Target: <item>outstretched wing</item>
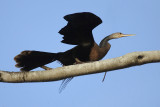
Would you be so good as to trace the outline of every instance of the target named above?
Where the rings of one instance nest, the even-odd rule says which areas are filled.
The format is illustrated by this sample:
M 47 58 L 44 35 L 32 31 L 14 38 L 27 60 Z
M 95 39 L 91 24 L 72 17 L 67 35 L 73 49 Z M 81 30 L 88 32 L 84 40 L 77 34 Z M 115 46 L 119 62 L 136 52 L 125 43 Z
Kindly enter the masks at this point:
M 94 41 L 94 39 L 92 35 L 92 30 L 97 26 L 102 23 L 102 20 L 97 16 L 92 13 L 87 12 L 83 12 L 81 13 L 77 13 L 71 14 L 64 16 L 64 18 L 67 22 L 68 20 L 68 24 L 58 32 L 63 35 L 64 35 L 63 40 L 61 42 L 63 43 L 77 45 L 84 45 L 89 43 L 93 43 Z

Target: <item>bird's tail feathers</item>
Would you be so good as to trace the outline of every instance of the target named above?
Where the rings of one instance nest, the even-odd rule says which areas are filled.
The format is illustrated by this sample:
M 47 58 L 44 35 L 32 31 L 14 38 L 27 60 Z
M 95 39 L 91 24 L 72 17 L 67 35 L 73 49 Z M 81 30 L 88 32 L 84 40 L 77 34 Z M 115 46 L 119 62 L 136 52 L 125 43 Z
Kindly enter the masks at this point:
M 26 50 L 28 51 L 24 51 L 19 54 L 20 55 L 15 56 L 14 60 L 18 63 L 14 66 L 21 68 L 21 71 L 29 71 L 35 68 L 40 67 L 46 64 L 50 63 L 54 61 L 58 58 L 58 53 L 52 53 L 37 51 L 30 51 Z

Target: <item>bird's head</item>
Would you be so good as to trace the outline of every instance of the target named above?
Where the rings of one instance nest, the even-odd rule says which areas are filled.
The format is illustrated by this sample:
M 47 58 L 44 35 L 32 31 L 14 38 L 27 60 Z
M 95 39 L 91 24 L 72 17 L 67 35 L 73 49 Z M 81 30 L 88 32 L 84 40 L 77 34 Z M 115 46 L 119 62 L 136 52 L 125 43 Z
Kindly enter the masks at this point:
M 101 47 L 105 47 L 106 46 L 106 42 L 107 44 L 109 40 L 114 39 L 120 38 L 123 37 L 134 36 L 136 34 L 124 34 L 120 32 L 116 32 L 118 33 L 114 33 L 106 37 L 101 41 L 99 46 Z
M 116 32 L 118 33 L 114 33 L 110 35 L 109 34 L 109 39 L 115 39 L 123 37 L 132 36 L 136 35 L 134 34 L 124 34 L 120 32 Z

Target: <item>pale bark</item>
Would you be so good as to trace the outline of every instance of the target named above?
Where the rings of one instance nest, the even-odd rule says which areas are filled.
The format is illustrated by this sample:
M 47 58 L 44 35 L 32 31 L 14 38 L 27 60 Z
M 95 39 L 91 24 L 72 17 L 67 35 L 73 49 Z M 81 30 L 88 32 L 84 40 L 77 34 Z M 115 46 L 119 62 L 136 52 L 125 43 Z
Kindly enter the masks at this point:
M 23 72 L 16 72 L 0 71 L 0 82 L 9 82 L 13 83 L 26 82 L 40 82 L 55 81 L 63 79 L 70 77 L 72 77 L 84 75 L 99 73 L 103 72 L 126 68 L 134 66 L 141 65 L 149 63 L 153 63 L 160 62 L 160 51 L 145 51 L 143 52 L 137 52 L 129 53 L 123 56 L 115 58 L 99 61 L 92 62 L 88 63 L 81 64 L 68 66 L 56 68 L 54 69 L 42 71 Z

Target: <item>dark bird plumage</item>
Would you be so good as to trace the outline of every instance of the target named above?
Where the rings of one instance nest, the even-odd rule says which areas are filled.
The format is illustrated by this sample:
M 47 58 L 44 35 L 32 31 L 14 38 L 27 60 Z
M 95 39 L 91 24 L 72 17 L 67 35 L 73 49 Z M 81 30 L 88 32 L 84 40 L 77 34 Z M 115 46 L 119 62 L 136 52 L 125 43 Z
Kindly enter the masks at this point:
M 125 35 L 121 33 L 114 33 L 104 38 L 99 45 L 96 44 L 93 37 L 92 32 L 93 29 L 97 26 L 102 23 L 102 20 L 97 16 L 92 13 L 86 12 L 82 12 L 84 13 L 77 13 L 71 14 L 64 16 L 64 19 L 69 22 L 68 23 L 68 24 L 58 32 L 62 35 L 63 35 L 63 40 L 60 42 L 73 45 L 77 45 L 75 47 L 69 50 L 64 52 L 54 53 L 45 52 L 35 51 L 24 51 L 19 54 L 20 55 L 15 56 L 14 60 L 17 62 L 16 67 L 22 68 L 20 69 L 23 71 L 29 71 L 35 68 L 40 67 L 44 65 L 52 62 L 56 60 L 57 60 L 62 64 L 65 66 L 79 63 L 84 62 L 93 61 L 97 61 L 101 59 L 106 55 L 109 50 L 111 45 L 108 42 L 109 40 L 127 36 L 133 36 L 131 35 Z M 62 82 L 62 86 L 61 86 L 60 90 L 63 90 L 67 84 L 73 77 L 72 78 L 66 79 Z

